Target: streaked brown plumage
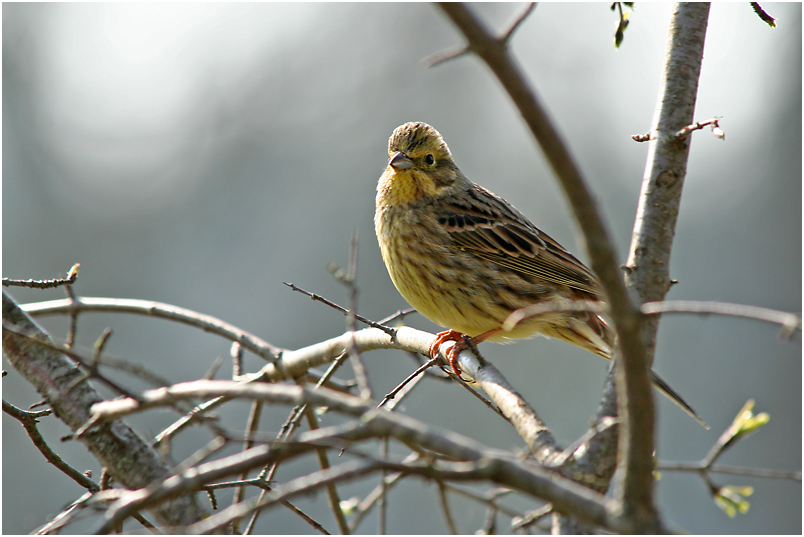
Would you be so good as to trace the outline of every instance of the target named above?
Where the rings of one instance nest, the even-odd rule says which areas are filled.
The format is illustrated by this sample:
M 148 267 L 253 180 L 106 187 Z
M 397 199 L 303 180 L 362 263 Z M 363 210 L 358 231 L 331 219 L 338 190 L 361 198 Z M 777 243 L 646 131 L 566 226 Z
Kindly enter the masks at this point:
M 459 335 L 466 334 L 477 343 L 485 340 L 502 341 L 542 334 L 572 343 L 607 359 L 611 358 L 614 334 L 602 317 L 590 312 L 553 312 L 523 321 L 507 332 L 500 328 L 510 313 L 527 306 L 559 300 L 602 300 L 602 290 L 595 275 L 557 242 L 540 230 L 505 200 L 468 180 L 454 163 L 449 149 L 439 133 L 429 125 L 418 122 L 404 124 L 396 129 L 389 140 L 389 163 L 377 186 L 375 228 L 384 261 L 394 284 L 405 299 L 424 316 L 449 330 L 440 334 L 430 353 L 436 352 L 440 344 L 449 340 L 457 341 L 449 357 L 456 371 L 457 351 L 465 346 Z M 654 373 L 654 382 L 661 391 L 699 421 L 694 411 Z

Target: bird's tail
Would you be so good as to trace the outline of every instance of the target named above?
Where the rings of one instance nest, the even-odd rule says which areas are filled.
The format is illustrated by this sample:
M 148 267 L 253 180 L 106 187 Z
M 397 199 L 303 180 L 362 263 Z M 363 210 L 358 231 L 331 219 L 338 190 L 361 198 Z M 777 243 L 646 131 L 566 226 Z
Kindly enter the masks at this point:
M 611 352 L 614 346 L 615 336 L 614 332 L 601 316 L 591 313 L 586 313 L 587 317 L 576 316 L 565 326 L 553 325 L 550 335 L 574 344 L 607 359 L 611 359 Z M 659 376 L 655 371 L 651 370 L 651 379 L 653 384 L 659 391 L 693 418 L 706 429 L 710 428 L 689 404 Z
M 706 429 L 710 428 L 687 402 L 664 381 L 656 372 L 651 369 L 650 373 L 652 383 L 657 389 L 659 391 L 693 418 Z

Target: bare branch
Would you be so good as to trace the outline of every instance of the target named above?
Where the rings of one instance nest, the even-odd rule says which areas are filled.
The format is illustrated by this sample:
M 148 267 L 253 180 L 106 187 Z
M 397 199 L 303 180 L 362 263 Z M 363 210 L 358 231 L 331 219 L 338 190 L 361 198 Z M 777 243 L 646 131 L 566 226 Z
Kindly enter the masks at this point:
M 709 468 L 724 452 L 735 444 L 739 440 L 751 434 L 768 422 L 769 418 L 768 414 L 764 413 L 754 416 L 752 411 L 754 404 L 754 400 L 749 400 L 737 415 L 733 421 L 713 446 L 705 458 L 701 461 L 704 468 Z
M 18 408 L 3 400 L 2 405 L 3 411 L 20 422 L 33 443 L 49 463 L 53 465 L 81 486 L 92 492 L 96 492 L 100 490 L 99 485 L 93 481 L 83 473 L 77 470 L 65 462 L 58 454 L 53 451 L 38 431 L 37 422 L 37 418 L 52 414 L 52 410 L 48 410 L 36 412 L 29 412 Z
M 767 23 L 770 27 L 775 28 L 776 26 L 775 19 L 765 12 L 758 2 L 750 2 L 751 6 L 754 11 L 759 17 L 763 22 Z
M 482 465 L 473 465 L 469 467 L 448 466 L 442 471 L 435 460 L 421 467 L 399 466 L 387 461 L 378 466 L 361 467 L 359 474 L 385 467 L 391 470 L 410 472 L 448 479 L 491 479 L 496 483 L 552 501 L 558 511 L 571 514 L 589 523 L 620 531 L 633 531 L 628 520 L 611 514 L 609 500 L 600 494 L 527 463 L 513 460 L 511 456 L 485 447 L 472 440 L 450 432 L 437 432 L 414 419 L 371 407 L 357 398 L 324 389 L 315 390 L 294 386 L 258 383 L 244 384 L 231 381 L 197 381 L 144 392 L 141 405 L 132 400 L 105 401 L 93 407 L 95 417 L 106 419 L 149 408 L 168 405 L 180 399 L 216 396 L 256 399 L 279 404 L 305 404 L 326 406 L 335 411 L 362 417 L 360 422 L 300 434 L 296 442 L 276 444 L 264 452 L 255 447 L 248 461 L 243 458 L 209 466 L 210 472 L 229 474 L 273 460 L 279 460 L 324 445 L 338 447 L 371 437 L 391 435 L 406 443 L 411 443 L 458 460 L 483 461 Z M 151 490 L 147 496 L 136 496 L 136 507 L 141 508 L 164 496 L 176 493 L 204 480 L 205 465 L 186 478 L 178 476 L 162 483 L 158 494 Z M 280 494 L 281 487 L 287 487 L 294 494 L 302 491 L 292 482 L 277 488 L 266 496 L 266 503 L 290 497 Z M 236 512 L 244 517 L 242 509 L 252 510 L 256 508 L 241 505 Z M 324 478 L 316 486 L 329 482 Z M 126 509 L 133 509 L 135 505 L 131 504 Z M 575 509 L 584 509 L 582 514 Z
M 355 228 L 350 247 L 348 267 L 346 273 L 333 263 L 328 263 L 328 268 L 335 278 L 347 287 L 349 291 L 349 308 L 346 312 L 346 327 L 351 336 L 351 343 L 349 351 L 349 358 L 357 383 L 360 396 L 367 400 L 372 400 L 372 394 L 367 371 L 360 357 L 360 351 L 355 342 L 354 335 L 356 327 L 358 289 L 355 282 L 356 278 L 358 242 L 358 232 Z M 393 338 L 393 333 L 388 334 Z
M 434 358 L 418 368 L 386 395 L 383 399 L 377 406 L 378 408 L 385 406 L 389 409 L 392 409 L 410 389 L 424 377 L 422 373 L 437 362 L 438 358 Z M 402 391 L 406 386 L 410 386 L 409 390 Z M 400 395 L 400 399 L 395 399 L 396 395 Z M 391 403 L 386 406 L 387 401 L 391 401 Z
M 626 270 L 626 281 L 637 293 L 641 302 L 662 300 L 670 286 L 669 269 L 672 244 L 689 150 L 689 140 L 679 140 L 675 134 L 683 127 L 692 123 L 703 53 L 709 9 L 709 3 L 678 3 L 674 6 L 665 52 L 665 61 L 657 107 L 651 129 L 654 139 L 650 142 L 649 151 Z M 645 345 L 639 355 L 632 355 L 640 361 L 641 369 L 631 368 L 627 362 L 622 372 L 616 370 L 628 386 L 628 404 L 626 409 L 620 400 L 620 415 L 629 435 L 654 433 L 643 428 L 631 430 L 635 423 L 624 411 L 650 415 L 651 425 L 653 421 L 653 400 L 644 382 L 634 383 L 634 375 L 645 381 L 653 358 L 659 319 L 649 317 L 639 323 Z M 637 520 L 637 526 L 657 518 L 653 500 L 652 453 L 641 449 L 633 454 L 632 465 L 622 481 L 623 509 Z M 621 452 L 631 452 L 631 447 L 620 445 Z
M 263 408 L 263 401 L 253 401 L 249 413 L 246 425 L 246 440 L 241 451 L 246 451 L 254 447 L 255 443 L 252 437 L 258 430 Z M 245 498 L 246 489 L 243 485 L 235 490 L 232 503 L 238 503 Z M 240 474 L 239 478 L 242 482 L 248 479 L 249 472 L 247 471 Z M 266 483 L 261 477 L 255 480 L 260 483 Z M 239 532 L 236 520 L 233 530 Z
M 712 133 L 719 139 L 724 140 L 725 138 L 725 132 L 719 127 L 719 121 L 723 117 L 719 117 L 713 118 L 707 120 L 684 126 L 676 132 L 676 137 L 683 142 L 693 131 L 702 129 L 706 126 L 711 126 Z
M 802 473 L 799 471 L 788 471 L 767 469 L 753 468 L 714 464 L 708 468 L 704 468 L 701 462 L 679 462 L 663 461 L 657 464 L 657 470 L 661 471 L 700 472 L 718 473 L 723 474 L 739 476 L 789 480 L 802 482 Z
M 518 531 L 528 526 L 536 523 L 543 518 L 553 512 L 552 504 L 547 504 L 528 513 L 524 516 L 513 520 L 511 526 L 511 531 Z
M 755 306 L 714 301 L 671 300 L 658 302 L 648 302 L 642 305 L 642 312 L 647 315 L 673 313 L 714 314 L 754 319 L 781 325 L 783 330 L 783 334 L 790 335 L 796 331 L 802 331 L 802 317 L 796 314 Z
M 273 360 L 284 350 L 270 344 L 255 336 L 215 317 L 172 305 L 151 301 L 130 299 L 97 298 L 91 297 L 76 297 L 75 300 L 57 300 L 21 305 L 22 309 L 33 317 L 78 312 L 97 312 L 126 313 L 150 316 L 167 319 L 196 327 L 239 343 L 245 348 L 267 360 Z
M 448 479 L 490 479 L 499 484 L 552 501 L 560 512 L 570 512 L 588 522 L 621 531 L 628 531 L 633 528 L 627 520 L 611 515 L 605 506 L 612 501 L 584 487 L 526 463 L 514 460 L 508 455 L 485 447 L 472 440 L 450 432 L 439 433 L 411 418 L 371 408 L 353 396 L 347 396 L 324 389 L 314 390 L 295 386 L 254 384 L 244 385 L 229 381 L 196 381 L 158 390 L 150 390 L 143 393 L 144 408 L 167 404 L 178 399 L 223 395 L 234 398 L 246 397 L 282 404 L 297 404 L 325 405 L 335 411 L 362 417 L 360 422 L 300 434 L 296 442 L 275 444 L 269 449 L 254 448 L 247 461 L 241 453 L 229 461 L 199 466 L 193 474 L 185 477 L 179 476 L 163 482 L 158 491 L 149 491 L 146 496 L 135 491 L 125 509 L 141 508 L 165 495 L 174 494 L 209 478 L 207 471 L 222 474 L 232 473 L 273 460 L 278 460 L 325 445 L 336 447 L 369 438 L 391 435 L 407 443 L 415 443 L 426 449 L 460 460 L 477 461 L 467 466 L 436 461 L 416 466 L 402 466 L 388 461 L 349 469 L 348 475 L 359 475 L 382 468 Z M 238 518 L 254 509 L 309 489 L 313 482 L 317 487 L 344 476 L 329 477 L 346 467 L 342 466 L 278 486 L 258 505 L 242 505 L 231 508 L 217 515 Z M 110 417 L 138 409 L 135 401 L 108 401 L 95 406 L 96 416 Z
M 66 395 L 67 388 L 81 372 L 61 353 L 6 329 L 6 324 L 18 325 L 28 333 L 38 333 L 40 339 L 52 344 L 49 338 L 14 302 L 4 291 L 3 296 L 3 352 L 9 361 L 37 390 L 51 406 L 57 415 L 75 432 L 90 418 L 90 407 L 103 399 L 87 382 Z M 100 463 L 111 471 L 116 480 L 128 488 L 138 488 L 171 475 L 171 470 L 156 452 L 147 445 L 137 433 L 119 419 L 99 426 L 81 440 Z M 200 518 L 203 512 L 192 495 L 181 495 L 173 498 L 156 507 L 155 512 L 161 523 L 170 526 L 187 524 Z
M 387 325 L 391 323 L 396 321 L 401 320 L 406 316 L 412 313 L 416 312 L 415 308 L 408 308 L 406 309 L 397 311 L 397 312 L 379 321 L 379 324 L 383 325 Z
M 437 480 L 439 504 L 441 509 L 448 532 L 453 535 L 458 535 L 459 533 L 450 509 L 447 497 L 447 491 L 442 480 Z
M 99 374 L 96 367 L 93 368 L 91 361 L 75 351 L 60 347 L 48 339 L 41 338 L 42 332 L 38 330 L 28 330 L 23 326 L 18 326 L 9 322 L 4 318 L 2 324 L 3 333 L 14 334 L 20 338 L 27 339 L 29 344 L 43 347 L 51 351 L 62 354 L 74 360 L 78 368 L 79 374 L 71 380 L 71 383 L 66 387 L 65 396 L 69 396 L 73 389 L 82 384 L 86 384 L 87 379 L 91 378 L 95 378 L 105 384 L 110 388 L 120 394 L 130 397 L 136 396 L 118 383 L 110 379 Z
M 345 535 L 350 533 L 349 527 L 340 504 L 341 501 L 334 482 L 326 483 L 325 487 L 330 508 L 337 523 L 340 533 Z M 321 470 L 328 470 L 330 466 L 326 450 L 318 447 L 315 451 Z M 313 431 L 319 428 L 316 418 L 311 408 L 307 404 L 304 414 L 308 424 L 309 430 Z
M 470 52 L 466 46 L 461 48 L 456 48 L 436 54 L 429 58 L 424 60 L 425 67 L 431 68 L 446 62 L 460 57 Z
M 508 43 L 513 34 L 531 13 L 536 7 L 536 2 L 529 2 L 525 9 L 510 25 L 508 30 L 501 35 L 500 39 L 504 44 Z
M 723 117 L 718 117 L 685 126 L 679 129 L 674 135 L 681 141 L 685 140 L 691 132 L 702 129 L 706 126 L 711 126 L 711 129 L 714 136 L 722 140 L 725 140 L 725 132 L 719 127 L 719 121 Z M 655 134 L 650 133 L 639 135 L 632 135 L 632 139 L 637 142 L 644 142 L 657 139 Z
M 455 59 L 464 55 L 470 52 L 469 46 L 465 47 L 452 49 L 445 52 L 439 53 L 424 61 L 425 65 L 430 68 L 434 67 L 449 60 Z M 522 13 L 510 24 L 509 29 L 502 34 L 498 39 L 502 44 L 507 44 L 513 34 L 530 14 L 536 6 L 536 2 L 530 2 Z
M 349 315 L 349 310 L 317 294 L 309 292 L 299 287 L 292 283 L 282 282 L 293 290 L 309 296 L 313 300 L 319 301 L 339 311 L 345 315 Z M 355 315 L 356 319 L 371 327 L 379 329 L 385 332 L 392 337 L 394 336 L 394 329 L 366 318 L 359 315 Z M 398 312 L 398 315 L 402 316 L 402 312 Z
M 31 279 L 25 280 L 15 280 L 4 277 L 2 279 L 2 286 L 13 286 L 40 289 L 44 289 L 53 288 L 65 285 L 70 285 L 74 284 L 77 278 L 80 267 L 80 263 L 75 263 L 69 271 L 66 278 L 59 278 L 48 280 L 35 280 Z
M 795 314 L 756 306 L 713 301 L 674 300 L 643 303 L 640 309 L 644 315 L 656 315 L 668 313 L 682 313 L 707 315 L 712 314 L 739 317 L 763 321 L 781 325 L 785 334 L 791 334 L 797 330 L 802 331 L 802 316 Z M 510 330 L 524 320 L 555 312 L 592 312 L 598 314 L 608 314 L 607 309 L 601 303 L 592 301 L 572 301 L 566 300 L 529 306 L 513 312 L 503 323 L 503 330 Z
M 620 415 L 626 425 L 620 432 L 624 441 L 620 443 L 621 459 L 626 468 L 625 490 L 629 498 L 637 498 L 640 504 L 646 507 L 647 516 L 635 518 L 638 527 L 643 522 L 645 531 L 658 530 L 652 495 L 652 461 L 654 422 L 653 408 L 645 346 L 640 331 L 640 317 L 625 287 L 607 227 L 603 221 L 579 169 L 533 91 L 509 55 L 504 43 L 492 37 L 486 29 L 464 5 L 456 3 L 440 3 L 439 7 L 445 12 L 466 37 L 470 49 L 486 62 L 513 100 L 543 151 L 560 182 L 583 232 L 591 260 L 592 268 L 601 281 L 607 297 L 619 342 L 622 369 L 627 372 L 618 375 Z M 630 492 L 638 487 L 639 493 Z
M 631 136 L 634 141 L 639 142 L 644 142 L 649 141 L 655 139 L 655 135 L 654 137 L 651 133 L 647 133 L 645 134 L 636 134 Z

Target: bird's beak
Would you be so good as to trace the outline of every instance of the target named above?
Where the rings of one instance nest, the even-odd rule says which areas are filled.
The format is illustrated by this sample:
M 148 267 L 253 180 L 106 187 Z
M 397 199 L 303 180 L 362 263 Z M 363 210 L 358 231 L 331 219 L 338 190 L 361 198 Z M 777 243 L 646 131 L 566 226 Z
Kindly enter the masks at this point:
M 388 165 L 398 171 L 407 169 L 412 167 L 413 163 L 406 155 L 401 152 L 396 152 L 391 158 Z

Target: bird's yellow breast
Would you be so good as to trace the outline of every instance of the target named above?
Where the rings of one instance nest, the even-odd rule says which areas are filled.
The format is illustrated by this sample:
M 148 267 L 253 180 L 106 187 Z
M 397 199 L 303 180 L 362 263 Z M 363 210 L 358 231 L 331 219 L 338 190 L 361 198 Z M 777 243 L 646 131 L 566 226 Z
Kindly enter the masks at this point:
M 456 271 L 454 267 L 456 253 L 445 245 L 439 246 L 439 240 L 433 240 L 433 233 L 444 233 L 434 219 L 416 219 L 417 211 L 406 211 L 399 207 L 383 207 L 379 206 L 375 219 L 375 225 L 383 259 L 393 282 L 399 292 L 417 311 L 436 324 L 474 336 L 498 327 L 511 311 L 481 299 L 488 289 L 479 288 L 473 273 Z M 468 257 L 461 262 L 469 268 L 475 259 Z M 449 239 L 444 237 L 445 244 Z

